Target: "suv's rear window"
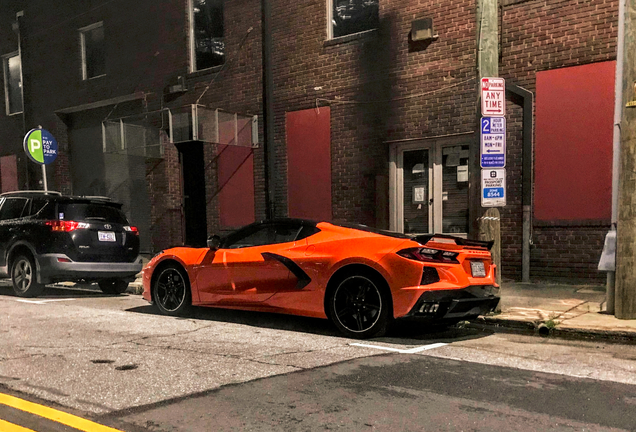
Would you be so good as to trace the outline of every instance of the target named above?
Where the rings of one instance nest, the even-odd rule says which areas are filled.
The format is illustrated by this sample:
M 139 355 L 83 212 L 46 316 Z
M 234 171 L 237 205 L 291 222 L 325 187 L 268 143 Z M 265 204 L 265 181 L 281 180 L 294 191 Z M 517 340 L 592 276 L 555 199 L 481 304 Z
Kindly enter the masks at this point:
M 94 220 L 103 222 L 120 224 L 124 225 L 128 225 L 128 222 L 125 216 L 121 210 L 111 206 L 93 203 L 60 203 L 58 206 L 58 218 L 61 220 L 84 221 Z

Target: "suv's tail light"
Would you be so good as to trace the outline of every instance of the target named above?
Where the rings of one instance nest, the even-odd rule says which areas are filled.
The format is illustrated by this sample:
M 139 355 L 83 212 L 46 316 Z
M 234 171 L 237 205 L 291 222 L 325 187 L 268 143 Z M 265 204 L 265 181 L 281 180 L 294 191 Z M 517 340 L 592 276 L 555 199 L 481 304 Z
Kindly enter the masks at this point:
M 51 228 L 51 231 L 64 232 L 70 232 L 74 230 L 79 229 L 88 228 L 90 224 L 83 222 L 70 221 L 60 220 L 51 220 L 44 223 Z
M 397 254 L 405 258 L 420 261 L 442 263 L 458 263 L 457 259 L 458 253 L 428 248 L 409 248 L 398 251 Z
M 133 226 L 123 226 L 124 230 L 128 232 L 131 232 L 136 235 L 139 235 L 139 232 L 137 227 Z

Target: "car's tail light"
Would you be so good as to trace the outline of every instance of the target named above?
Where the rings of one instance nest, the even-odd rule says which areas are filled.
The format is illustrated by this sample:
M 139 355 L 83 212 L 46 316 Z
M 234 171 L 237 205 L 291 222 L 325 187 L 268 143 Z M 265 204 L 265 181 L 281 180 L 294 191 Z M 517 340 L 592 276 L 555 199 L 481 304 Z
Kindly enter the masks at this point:
M 77 229 L 82 229 L 90 227 L 88 223 L 72 221 L 58 220 L 52 220 L 50 221 L 46 221 L 45 224 L 50 227 L 52 231 L 63 232 L 70 232 Z
M 459 254 L 455 252 L 426 248 L 409 248 L 398 251 L 397 254 L 405 258 L 425 262 L 448 263 L 458 263 L 457 259 L 456 259 Z
M 125 231 L 131 232 L 136 235 L 139 235 L 139 232 L 137 227 L 133 226 L 125 226 L 123 227 Z

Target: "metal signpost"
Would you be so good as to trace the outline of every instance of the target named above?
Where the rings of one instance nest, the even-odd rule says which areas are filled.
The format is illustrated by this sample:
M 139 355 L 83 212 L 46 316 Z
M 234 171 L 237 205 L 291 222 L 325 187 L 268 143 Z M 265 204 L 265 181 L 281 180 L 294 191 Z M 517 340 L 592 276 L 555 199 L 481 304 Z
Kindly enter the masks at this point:
M 505 80 L 501 78 L 490 78 L 486 77 L 481 79 L 481 112 L 482 116 L 480 126 L 480 164 L 482 168 L 481 183 L 481 207 L 502 207 L 506 205 L 506 155 Z
M 51 163 L 56 159 L 58 152 L 58 146 L 56 141 L 52 134 L 40 127 L 32 129 L 25 135 L 23 144 L 26 155 L 34 162 L 42 166 L 43 181 L 44 191 L 48 190 L 46 171 L 46 165 Z

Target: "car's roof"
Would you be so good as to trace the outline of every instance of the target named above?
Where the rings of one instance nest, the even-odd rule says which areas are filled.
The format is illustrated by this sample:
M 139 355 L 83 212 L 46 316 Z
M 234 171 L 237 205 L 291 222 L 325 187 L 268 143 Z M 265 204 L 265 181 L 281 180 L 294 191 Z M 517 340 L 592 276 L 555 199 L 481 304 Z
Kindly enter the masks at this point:
M 0 197 L 4 197 L 9 198 L 9 197 L 28 198 L 38 197 L 45 198 L 52 201 L 63 202 L 94 203 L 97 203 L 109 205 L 121 208 L 122 204 L 114 201 L 111 198 L 103 196 L 78 196 L 64 195 L 60 192 L 52 191 L 24 190 L 22 191 L 17 191 L 7 192 L 0 194 Z

